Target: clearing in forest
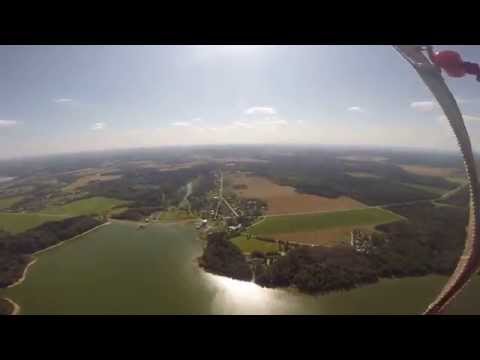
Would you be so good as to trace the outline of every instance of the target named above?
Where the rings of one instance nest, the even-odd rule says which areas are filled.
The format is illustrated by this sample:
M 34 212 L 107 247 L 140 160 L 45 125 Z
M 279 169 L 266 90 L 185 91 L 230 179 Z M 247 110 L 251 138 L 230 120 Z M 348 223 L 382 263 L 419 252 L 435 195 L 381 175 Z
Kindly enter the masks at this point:
M 330 198 L 314 195 L 298 193 L 293 187 L 279 185 L 264 177 L 249 174 L 242 172 L 236 172 L 229 175 L 228 179 L 237 195 L 244 198 L 256 198 L 266 201 L 268 205 L 267 215 L 289 214 L 315 212 L 342 210 L 361 208 L 366 207 L 366 205 L 349 197 L 341 196 L 337 198 Z
M 39 213 L 0 213 L 0 229 L 8 232 L 14 234 L 23 232 L 30 229 L 38 226 L 46 222 L 63 220 L 63 219 L 68 217 L 68 215 L 50 215 Z
M 100 173 L 96 173 L 98 174 L 95 174 L 83 176 L 77 179 L 72 183 L 62 189 L 64 191 L 70 192 L 71 191 L 75 191 L 80 188 L 85 186 L 92 182 L 96 182 L 107 181 L 118 179 L 122 177 L 122 175 L 104 175 Z
M 103 214 L 107 212 L 113 208 L 119 205 L 123 205 L 130 202 L 122 200 L 112 198 L 100 197 L 93 197 L 84 199 L 71 202 L 64 205 L 49 206 L 40 212 L 42 213 L 49 214 L 63 214 L 73 216 L 87 215 L 94 214 Z

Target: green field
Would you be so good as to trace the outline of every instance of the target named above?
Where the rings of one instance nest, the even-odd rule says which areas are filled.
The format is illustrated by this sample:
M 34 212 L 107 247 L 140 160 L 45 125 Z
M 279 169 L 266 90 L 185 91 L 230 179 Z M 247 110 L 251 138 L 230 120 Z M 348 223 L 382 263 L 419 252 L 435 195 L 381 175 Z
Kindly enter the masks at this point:
M 425 191 L 433 194 L 440 195 L 444 194 L 444 193 L 448 192 L 448 189 L 444 189 L 430 186 L 422 185 L 407 183 L 400 183 L 403 185 L 413 188 L 423 191 Z
M 79 200 L 60 206 L 49 206 L 40 212 L 42 213 L 49 214 L 64 214 L 74 216 L 94 214 L 103 214 L 107 212 L 114 207 L 118 205 L 128 204 L 128 201 L 120 200 L 111 198 L 99 197 L 90 198 Z
M 257 235 L 262 235 L 310 231 L 348 226 L 376 225 L 401 220 L 404 218 L 391 212 L 377 208 L 368 208 L 362 209 L 303 215 L 291 215 L 267 217 L 265 220 L 250 228 L 251 233 Z
M 122 213 L 126 211 L 127 209 L 128 211 L 128 207 L 120 207 L 113 209 L 110 211 L 110 215 L 117 215 Z
M 14 197 L 1 198 L 0 201 L 0 209 L 6 209 L 8 208 L 19 201 L 24 197 L 22 196 L 12 196 Z
M 0 213 L 0 229 L 4 230 L 13 234 L 22 232 L 40 225 L 46 222 L 53 221 L 59 221 L 69 216 L 65 215 L 57 215 L 53 216 L 39 213 Z
M 381 177 L 379 176 L 374 174 L 362 172 L 346 172 L 346 174 L 347 174 L 354 177 L 361 178 L 372 178 L 377 179 Z
M 463 184 L 467 183 L 467 181 L 465 177 L 447 177 L 446 179 L 451 182 L 453 182 L 459 184 Z
M 246 235 L 240 235 L 230 240 L 242 250 L 242 252 L 249 253 L 254 252 L 252 251 L 271 252 L 278 251 L 278 245 L 275 243 L 258 240 L 254 238 L 247 239 Z

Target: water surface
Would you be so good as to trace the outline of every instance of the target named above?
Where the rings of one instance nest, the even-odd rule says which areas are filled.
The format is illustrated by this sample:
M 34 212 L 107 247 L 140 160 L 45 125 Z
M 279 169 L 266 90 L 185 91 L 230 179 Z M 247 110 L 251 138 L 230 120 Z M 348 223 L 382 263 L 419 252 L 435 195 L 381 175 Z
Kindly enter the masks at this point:
M 150 224 L 143 230 L 137 230 L 137 225 L 130 223 L 114 223 L 88 235 L 67 242 L 61 246 L 40 254 L 22 284 L 0 292 L 0 296 L 7 296 L 20 305 L 22 314 L 413 314 L 421 312 L 446 281 L 446 277 L 432 276 L 394 280 L 383 280 L 379 283 L 350 291 L 315 297 L 301 294 L 292 290 L 264 289 L 252 283 L 239 281 L 205 273 L 197 267 L 194 259 L 201 254 L 202 244 L 191 225 L 169 224 Z M 477 277 L 452 308 L 452 314 L 480 314 L 480 277 Z

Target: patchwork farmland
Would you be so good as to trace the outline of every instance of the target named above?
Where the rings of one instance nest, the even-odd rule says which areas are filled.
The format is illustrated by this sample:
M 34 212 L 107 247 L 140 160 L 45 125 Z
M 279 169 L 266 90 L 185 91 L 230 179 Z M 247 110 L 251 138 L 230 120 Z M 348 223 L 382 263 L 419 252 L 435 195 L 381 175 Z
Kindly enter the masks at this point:
M 392 212 L 378 208 L 369 208 L 365 209 L 351 210 L 313 214 L 276 216 L 268 217 L 251 227 L 248 231 L 254 236 L 295 243 L 309 245 L 313 245 L 334 246 L 346 241 L 353 229 L 360 229 L 373 230 L 376 225 L 394 222 L 404 220 L 404 218 Z
M 288 214 L 331 211 L 362 208 L 366 207 L 366 205 L 349 197 L 341 196 L 337 198 L 329 198 L 315 195 L 303 194 L 299 193 L 292 187 L 279 185 L 264 177 L 257 176 L 241 172 L 237 172 L 228 176 L 228 179 L 237 195 L 244 198 L 257 198 L 266 201 L 268 205 L 266 213 L 268 215 Z

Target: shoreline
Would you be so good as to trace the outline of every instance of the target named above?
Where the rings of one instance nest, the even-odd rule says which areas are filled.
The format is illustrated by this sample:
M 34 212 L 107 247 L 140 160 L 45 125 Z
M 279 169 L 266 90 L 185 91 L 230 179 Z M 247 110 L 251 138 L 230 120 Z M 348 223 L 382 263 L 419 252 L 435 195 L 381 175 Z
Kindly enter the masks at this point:
M 9 298 L 8 297 L 4 297 L 3 299 L 12 305 L 13 309 L 11 313 L 7 315 L 18 315 L 20 312 L 21 307 L 19 305 Z
M 31 254 L 33 256 L 37 255 L 62 245 L 66 242 L 77 238 L 85 235 L 96 230 L 101 227 L 104 226 L 111 224 L 111 223 L 112 222 L 108 221 L 104 223 L 90 229 L 71 238 L 62 241 L 56 244 L 50 246 L 44 249 L 39 250 Z
M 162 220 L 145 223 L 144 221 L 139 221 L 122 219 L 118 219 L 112 218 L 109 222 L 116 223 L 121 223 L 133 225 L 143 225 L 145 226 L 161 224 L 160 225 L 182 224 L 184 224 L 194 222 L 199 219 L 195 218 L 190 219 L 166 220 Z
M 33 258 L 26 266 L 20 279 L 19 279 L 12 284 L 8 285 L 6 289 L 12 288 L 16 286 L 21 284 L 26 278 L 28 271 L 32 265 L 36 263 L 38 259 L 35 256 L 39 254 L 60 246 L 64 244 L 67 241 L 73 240 L 77 238 L 85 235 L 96 230 L 101 227 L 111 224 L 109 220 L 108 222 L 101 224 L 86 231 L 71 238 L 62 241 L 58 243 L 44 249 L 35 252 L 30 255 L 34 257 Z M 9 302 L 15 303 L 11 299 L 7 299 L 11 301 Z
M 6 289 L 11 288 L 22 283 L 25 279 L 29 269 L 32 265 L 36 263 L 38 259 L 37 258 L 33 258 L 26 266 L 23 271 L 22 276 L 15 282 L 14 283 L 7 286 Z

